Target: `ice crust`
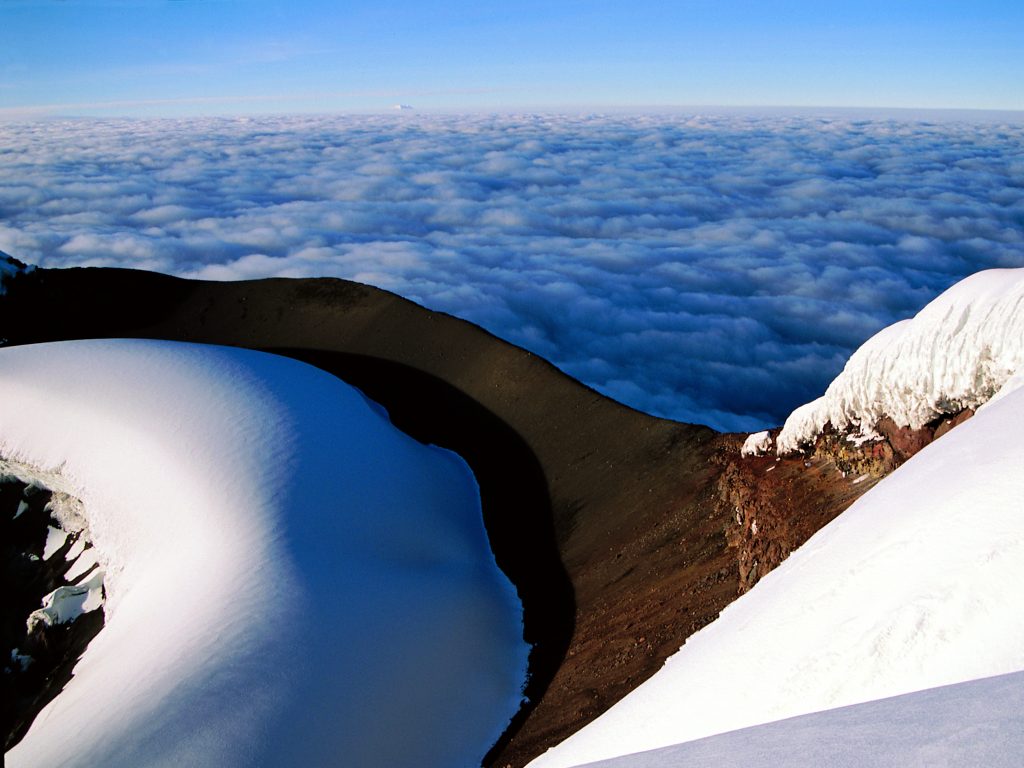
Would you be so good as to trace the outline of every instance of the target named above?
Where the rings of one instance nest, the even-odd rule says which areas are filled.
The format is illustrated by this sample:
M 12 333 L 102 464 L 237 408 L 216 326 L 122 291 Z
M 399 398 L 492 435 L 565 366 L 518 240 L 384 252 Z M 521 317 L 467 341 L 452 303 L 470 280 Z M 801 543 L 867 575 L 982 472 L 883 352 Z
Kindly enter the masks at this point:
M 1001 269 L 982 271 L 963 280 L 932 301 L 913 318 L 894 324 L 875 335 L 853 354 L 842 372 L 830 385 L 823 396 L 793 411 L 777 439 L 777 452 L 783 456 L 812 443 L 828 423 L 839 430 L 851 428 L 870 438 L 876 425 L 887 415 L 898 425 L 916 429 L 943 415 L 969 408 L 976 409 L 997 394 L 1018 370 L 1024 370 L 1024 269 Z
M 252 351 L 164 342 L 108 340 L 0 348 L 0 455 L 35 472 L 47 485 L 80 498 L 106 585 L 106 626 L 87 648 L 66 688 L 39 715 L 23 741 L 6 754 L 7 766 L 336 765 L 340 755 L 348 765 L 470 766 L 478 763 L 518 707 L 526 660 L 518 599 L 489 552 L 474 478 L 463 462 L 451 453 L 422 445 L 394 429 L 358 392 L 322 371 L 295 361 Z M 69 594 L 52 596 L 53 612 L 74 607 Z
M 1020 609 L 1019 585 L 1024 581 L 1024 559 L 1020 499 L 1024 497 L 1024 390 L 1016 389 L 979 411 L 976 416 L 928 446 L 879 483 L 696 634 L 654 676 L 585 728 L 530 764 L 538 768 L 570 766 L 689 741 L 758 724 L 955 683 L 1024 670 L 1024 613 Z M 926 318 L 944 306 L 969 323 L 976 312 L 1018 324 L 1014 307 L 1021 288 L 1017 272 L 987 273 L 931 308 Z M 990 343 L 992 365 L 974 369 L 991 375 L 971 392 L 998 388 L 1016 343 Z M 1005 737 L 993 732 L 975 739 L 975 754 L 982 757 L 997 740 Z M 966 311 L 967 296 L 1006 300 L 989 301 Z M 944 764 L 941 751 L 922 764 Z M 899 723 L 879 722 L 877 728 L 899 728 Z M 965 346 L 956 359 L 972 361 Z M 954 382 L 965 379 L 949 373 L 940 378 Z M 1002 720 L 1021 723 L 1015 711 Z M 726 759 L 715 764 L 746 765 Z M 907 348 L 923 348 L 923 340 Z

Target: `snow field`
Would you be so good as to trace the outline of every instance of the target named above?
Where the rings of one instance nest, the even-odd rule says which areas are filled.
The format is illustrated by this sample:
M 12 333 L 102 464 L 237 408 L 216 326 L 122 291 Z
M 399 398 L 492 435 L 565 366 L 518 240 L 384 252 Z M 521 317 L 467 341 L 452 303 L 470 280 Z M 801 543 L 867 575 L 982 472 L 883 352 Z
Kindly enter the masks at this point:
M 586 768 L 678 768 L 682 766 L 735 766 L 745 768 L 894 768 L 920 768 L 953 767 L 1020 768 L 1020 755 L 1024 753 L 1024 673 L 1019 672 L 951 685 L 793 718 L 668 747 L 590 764 Z
M 343 754 L 350 765 L 475 765 L 518 708 L 528 650 L 522 642 L 521 611 L 513 589 L 493 563 L 482 524 L 474 479 L 465 464 L 451 453 L 423 446 L 395 430 L 358 392 L 309 365 L 252 351 L 164 342 L 107 340 L 0 349 L 0 456 L 36 471 L 81 499 L 107 586 L 106 626 L 87 649 L 66 689 L 41 713 L 23 741 L 6 755 L 8 766 L 223 766 L 333 764 Z

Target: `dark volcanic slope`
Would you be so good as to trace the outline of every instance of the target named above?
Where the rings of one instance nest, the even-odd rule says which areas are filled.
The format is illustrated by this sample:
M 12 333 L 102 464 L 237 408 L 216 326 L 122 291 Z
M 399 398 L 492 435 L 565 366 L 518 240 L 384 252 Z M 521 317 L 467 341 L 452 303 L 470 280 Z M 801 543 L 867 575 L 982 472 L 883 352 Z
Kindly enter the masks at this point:
M 418 438 L 457 450 L 469 462 L 480 482 L 485 518 L 498 563 L 515 583 L 525 606 L 527 640 L 535 645 L 526 707 L 488 758 L 493 765 L 519 765 L 576 731 L 656 671 L 692 632 L 709 622 L 740 592 L 740 556 L 731 497 L 719 481 L 737 459 L 735 443 L 706 428 L 653 418 L 613 402 L 566 376 L 544 360 L 453 317 L 435 313 L 381 290 L 333 279 L 205 283 L 124 269 L 43 270 L 18 277 L 0 304 L 0 332 L 11 344 L 86 337 L 148 337 L 234 345 L 274 351 L 308 361 L 355 384 L 387 408 L 396 424 Z M 811 532 L 850 502 L 845 496 L 816 517 Z M 773 549 L 786 552 L 801 542 L 787 541 Z

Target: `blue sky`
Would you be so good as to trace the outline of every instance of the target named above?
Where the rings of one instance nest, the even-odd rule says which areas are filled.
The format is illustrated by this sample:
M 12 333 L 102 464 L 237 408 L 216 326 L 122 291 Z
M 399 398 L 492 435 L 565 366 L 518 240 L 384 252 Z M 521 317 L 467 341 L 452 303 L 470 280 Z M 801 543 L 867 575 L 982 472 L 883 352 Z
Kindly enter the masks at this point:
M 0 57 L 0 116 L 63 114 L 180 115 L 379 110 L 404 102 L 421 109 L 459 110 L 611 106 L 764 105 L 1024 109 L 1024 4 L 1018 0 L 961 2 L 709 0 L 562 0 L 351 2 L 307 0 L 0 0 L 5 42 Z

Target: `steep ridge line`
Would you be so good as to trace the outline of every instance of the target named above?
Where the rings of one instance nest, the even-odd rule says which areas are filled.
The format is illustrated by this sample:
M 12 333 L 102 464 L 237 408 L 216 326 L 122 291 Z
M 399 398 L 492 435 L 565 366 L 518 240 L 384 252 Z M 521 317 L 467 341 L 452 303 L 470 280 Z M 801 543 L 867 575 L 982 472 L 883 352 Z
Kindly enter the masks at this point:
M 527 638 L 534 643 L 527 705 L 488 757 L 488 765 L 521 765 L 586 724 L 659 669 L 693 632 L 710 622 L 741 590 L 742 535 L 738 535 L 726 467 L 757 467 L 756 460 L 739 458 L 739 437 L 717 434 L 709 428 L 656 419 L 599 395 L 540 358 L 459 319 L 428 310 L 385 291 L 336 279 L 277 279 L 230 283 L 197 282 L 137 270 L 93 269 L 40 270 L 14 278 L 0 304 L 0 327 L 9 344 L 92 337 L 143 337 L 232 345 L 275 351 L 313 363 L 355 384 L 387 408 L 396 424 L 417 438 L 457 450 L 476 471 L 495 556 L 524 599 Z M 787 540 L 767 549 L 784 555 L 853 500 L 846 493 L 824 499 L 824 511 L 800 526 L 777 526 Z M 798 512 L 784 482 L 768 503 L 780 520 Z M 816 496 L 816 475 L 809 474 L 801 498 Z M 836 483 L 840 473 L 824 474 L 823 484 Z M 804 467 L 797 461 L 787 470 L 794 478 Z

